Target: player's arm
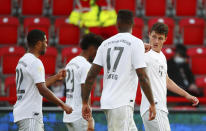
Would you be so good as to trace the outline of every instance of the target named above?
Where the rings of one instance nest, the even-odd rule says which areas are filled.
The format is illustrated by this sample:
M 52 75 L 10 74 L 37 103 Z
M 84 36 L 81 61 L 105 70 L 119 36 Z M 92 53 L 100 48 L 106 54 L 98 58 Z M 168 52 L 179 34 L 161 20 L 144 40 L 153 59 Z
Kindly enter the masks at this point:
M 139 80 L 139 82 L 143 91 L 149 102 L 151 106 L 150 107 L 150 113 L 151 111 L 150 115 L 150 119 L 148 120 L 153 120 L 155 118 L 156 114 L 155 105 L 152 92 L 149 79 L 146 73 L 145 68 L 139 68 L 135 70 L 137 71 L 136 72 L 138 76 Z
M 84 87 L 83 89 L 82 87 L 82 93 L 81 91 L 82 95 L 81 93 L 82 97 L 82 103 L 83 105 L 82 110 L 82 114 L 83 118 L 87 120 L 88 122 L 89 120 L 92 116 L 89 104 L 88 103 L 89 98 L 92 87 L 92 86 L 94 82 L 102 67 L 98 65 L 94 64 L 93 63 L 87 75 L 86 81 Z
M 87 131 L 94 131 L 94 121 L 92 117 L 89 119 L 88 120 L 88 127 Z M 91 96 L 89 96 L 88 104 L 91 106 Z M 81 84 L 81 91 L 85 86 L 85 84 Z
M 138 76 L 139 80 L 139 82 L 143 91 L 151 105 L 154 105 L 154 101 L 152 91 L 150 86 L 150 82 L 145 70 L 145 68 L 138 68 L 140 69 L 136 69 L 136 72 Z
M 82 95 L 81 93 L 82 97 L 82 102 L 84 103 L 88 103 L 89 98 L 92 87 L 92 86 L 94 82 L 102 67 L 96 64 L 92 64 L 92 65 L 88 73 L 85 84 L 84 86 L 86 87 L 82 88 Z
M 72 112 L 72 108 L 71 107 L 67 105 L 62 101 L 54 95 L 55 94 L 51 92 L 46 86 L 45 82 L 41 82 L 43 83 L 37 83 L 36 86 L 38 89 L 41 95 L 50 101 L 61 107 L 64 111 L 66 111 L 67 114 L 70 114 Z
M 199 102 L 199 101 L 196 97 L 191 95 L 177 85 L 174 81 L 170 79 L 168 75 L 167 74 L 166 80 L 167 78 L 167 89 L 172 92 L 184 97 L 193 103 L 193 106 L 196 106 Z
M 46 79 L 46 86 L 49 87 L 50 86 L 58 80 L 63 80 L 66 76 L 66 70 L 63 69 L 61 70 L 55 75 L 51 76 Z

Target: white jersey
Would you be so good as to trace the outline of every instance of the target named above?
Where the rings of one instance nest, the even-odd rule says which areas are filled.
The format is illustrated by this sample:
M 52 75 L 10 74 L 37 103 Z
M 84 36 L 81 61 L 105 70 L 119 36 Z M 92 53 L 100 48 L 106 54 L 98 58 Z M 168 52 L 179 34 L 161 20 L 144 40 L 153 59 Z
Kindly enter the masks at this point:
M 16 80 L 17 96 L 17 100 L 15 105 L 14 106 L 13 114 L 14 116 L 14 122 L 20 121 L 20 120 L 28 118 L 32 118 L 36 116 L 34 115 L 38 115 L 42 116 L 42 97 L 38 90 L 37 86 L 36 88 L 36 83 L 46 82 L 45 81 L 45 72 L 44 67 L 40 59 L 39 59 L 32 54 L 30 53 L 26 53 L 19 61 L 16 68 Z
M 65 70 L 66 68 L 67 74 L 65 79 L 66 83 L 66 104 L 67 104 L 72 107 L 73 111 L 71 114 L 66 114 L 66 112 L 64 112 L 63 122 L 73 122 L 81 118 L 82 118 L 82 105 L 81 88 L 81 84 L 83 84 L 85 83 L 88 72 L 91 67 L 91 65 L 85 58 L 81 56 L 78 56 L 74 58 L 67 64 Z
M 104 109 L 112 109 L 127 105 L 134 107 L 135 100 L 138 81 L 138 79 L 135 68 L 136 69 L 146 67 L 146 65 L 144 59 L 144 53 L 145 51 L 143 42 L 129 33 L 118 33 L 118 34 L 106 40 L 102 43 L 98 49 L 97 54 L 95 58 L 93 63 L 98 65 L 103 66 L 104 70 L 103 85 L 103 89 L 101 99 L 101 108 Z
M 168 113 L 167 106 L 166 98 L 167 92 L 166 84 L 167 68 L 167 62 L 165 57 L 163 53 L 162 52 L 158 53 L 152 50 L 148 51 L 150 52 L 145 53 L 145 60 L 147 65 L 146 72 L 150 80 L 152 92 L 153 94 L 155 104 L 157 109 L 162 110 Z M 142 90 L 142 98 L 140 108 L 141 117 L 149 108 L 150 106 L 150 104 Z

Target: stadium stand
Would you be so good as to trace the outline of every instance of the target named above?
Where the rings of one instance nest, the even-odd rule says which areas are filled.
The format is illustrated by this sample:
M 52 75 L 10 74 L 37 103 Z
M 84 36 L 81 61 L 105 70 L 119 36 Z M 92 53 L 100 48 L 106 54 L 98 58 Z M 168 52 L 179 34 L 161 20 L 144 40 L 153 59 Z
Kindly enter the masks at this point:
M 11 15 L 12 11 L 12 0 L 0 0 L 0 15 Z
M 8 45 L 15 44 L 17 43 L 18 35 L 18 29 L 20 24 L 19 23 L 18 19 L 15 17 L 10 16 L 6 17 L 2 16 L 1 18 L 0 16 L 0 31 L 1 29 L 0 34 L 0 45 Z
M 174 43 L 174 39 L 175 35 L 174 37 L 174 31 L 175 23 L 173 19 L 168 17 L 159 17 L 157 18 L 153 18 L 149 19 L 148 24 L 150 30 L 152 26 L 152 25 L 156 23 L 157 22 L 159 22 L 167 24 L 169 29 L 167 41 L 163 44 L 169 45 L 172 45 Z
M 181 36 L 181 37 L 182 42 L 180 43 L 184 43 L 186 45 L 203 45 L 204 41 L 205 22 L 204 19 L 200 18 L 184 18 L 179 21 L 179 23 L 180 29 L 179 29 Z
M 200 76 L 202 77 L 197 77 L 196 79 L 196 83 L 198 87 L 203 89 L 204 95 L 206 95 L 206 76 Z
M 166 57 L 167 61 L 168 60 L 174 56 L 174 49 L 170 47 L 165 47 L 161 49 L 163 50 L 162 51 Z
M 17 65 L 19 58 L 20 60 L 20 56 L 21 58 L 25 52 L 24 48 L 23 47 L 13 46 L 8 46 L 6 47 L 2 47 L 1 49 L 2 61 L 1 65 L 2 63 L 2 71 L 3 75 L 15 74 L 16 70 L 15 72 L 16 66 Z
M 43 64 L 45 68 L 45 74 L 50 75 L 54 74 L 56 70 L 56 65 L 57 53 L 57 49 L 54 47 L 47 47 L 47 49 L 45 55 L 41 56 L 40 55 L 40 59 L 41 59 Z
M 69 24 L 68 19 L 69 18 L 64 17 L 62 18 L 57 18 L 55 22 L 55 31 L 56 41 L 55 39 L 56 43 L 57 43 L 61 45 L 77 45 L 79 43 L 80 35 L 80 31 L 79 27 L 71 24 Z
M 46 33 L 47 39 L 49 39 L 50 33 L 50 25 L 51 27 L 50 20 L 48 18 L 44 17 L 28 17 L 24 19 L 24 30 L 25 36 L 30 30 L 34 29 L 38 29 L 41 30 Z
M 175 12 L 176 16 L 196 16 L 197 12 L 197 4 L 198 6 L 197 2 L 199 1 L 195 0 L 187 0 L 187 2 L 184 1 L 186 0 L 174 0 L 174 4 Z
M 143 13 L 147 16 L 166 16 L 167 5 L 167 1 L 165 0 L 145 0 L 144 3 L 144 12 L 146 13 Z
M 54 47 L 48 47 L 46 55 L 41 58 L 45 67 L 46 74 L 49 75 L 55 73 L 58 55 L 62 57 L 61 60 L 62 65 L 65 65 L 71 59 L 79 54 L 81 50 L 78 46 L 81 37 L 80 33 L 85 29 L 69 24 L 68 16 L 74 8 L 74 0 L 14 0 L 19 2 L 18 5 L 19 12 L 13 13 L 16 8 L 14 5 L 12 0 L 0 0 L 0 48 L 1 68 L 0 76 L 2 81 L 6 78 L 4 83 L 6 90 L 9 89 L 8 97 L 1 97 L 0 100 L 9 101 L 11 105 L 15 95 L 14 92 L 9 92 L 14 89 L 15 84 L 10 83 L 15 82 L 14 77 L 6 77 L 15 74 L 15 68 L 19 59 L 25 52 L 24 48 L 10 45 L 19 45 L 18 40 L 21 39 L 22 28 L 24 36 L 32 29 L 39 29 L 45 32 L 49 41 L 54 39 Z M 180 43 L 185 44 L 188 48 L 188 54 L 190 57 L 190 63 L 193 72 L 196 76 L 196 83 L 200 88 L 204 88 L 204 97 L 199 100 L 206 105 L 205 77 L 206 73 L 205 65 L 206 67 L 206 50 L 204 41 L 206 42 L 205 36 L 206 0 L 186 0 L 166 0 L 114 0 L 114 6 L 116 11 L 123 9 L 128 9 L 134 12 L 136 17 L 134 22 L 133 35 L 134 35 L 144 40 L 148 37 L 147 29 L 150 29 L 153 24 L 158 21 L 166 23 L 169 27 L 169 32 L 165 47 L 162 50 L 168 61 L 174 54 L 173 47 L 177 40 Z M 111 26 L 107 27 L 93 27 L 89 29 L 89 31 L 100 35 L 107 38 L 117 33 L 115 26 Z M 102 89 L 102 79 L 99 79 L 96 83 L 97 87 L 92 90 L 92 103 L 99 102 L 100 98 L 99 94 Z M 168 103 L 188 102 L 186 99 L 178 97 L 168 97 Z M 88 1 L 81 1 L 84 8 L 89 8 Z M 98 0 L 98 5 L 105 6 L 105 0 Z M 136 102 L 139 106 L 141 97 L 137 97 Z M 169 15 L 171 10 L 174 11 L 174 15 Z M 199 16 L 198 11 L 202 12 L 204 14 Z M 102 78 L 103 70 L 98 77 Z M 171 7 L 169 7 L 169 1 L 172 1 Z M 141 95 L 139 87 L 137 94 Z M 44 13 L 47 11 L 51 13 Z M 65 48 L 58 48 L 59 46 Z M 140 12 L 144 11 L 144 13 Z
M 7 97 L 6 97 L 9 103 L 13 105 L 16 101 L 17 98 L 16 93 L 16 87 L 15 76 L 10 76 L 6 78 L 5 81 L 5 89 L 4 87 L 5 91 L 6 95 L 7 93 Z
M 137 18 L 137 16 L 134 20 L 134 24 L 132 32 L 133 35 L 141 39 L 142 37 L 143 39 L 143 32 L 144 26 L 144 22 L 141 18 Z
M 50 6 L 52 7 L 50 11 L 52 12 L 52 15 L 57 16 L 69 16 L 69 15 L 71 12 L 73 8 L 74 2 L 74 0 L 50 0 L 50 4 L 51 4 Z
M 62 53 L 62 64 L 65 65 L 73 58 L 78 55 L 80 54 L 81 50 L 81 48 L 77 47 L 73 46 L 75 47 L 71 47 L 63 48 Z
M 137 5 L 136 4 L 136 0 L 127 0 L 129 1 L 125 0 L 115 0 L 115 5 L 114 3 L 115 9 L 117 12 L 121 9 L 126 9 L 130 10 L 134 12 L 134 15 L 136 13 L 136 9 Z
M 20 3 L 19 8 L 20 6 L 20 11 L 19 11 L 21 15 L 25 16 L 30 15 L 35 15 L 33 16 L 39 15 L 43 15 L 44 5 L 45 5 L 44 0 L 19 0 L 19 5 Z
M 205 69 L 206 65 L 206 48 L 204 47 L 200 48 L 202 47 L 196 47 L 192 48 L 189 48 L 188 51 L 189 52 L 187 52 L 191 59 L 191 65 L 193 74 L 199 75 L 203 75 L 206 74 L 206 67 Z

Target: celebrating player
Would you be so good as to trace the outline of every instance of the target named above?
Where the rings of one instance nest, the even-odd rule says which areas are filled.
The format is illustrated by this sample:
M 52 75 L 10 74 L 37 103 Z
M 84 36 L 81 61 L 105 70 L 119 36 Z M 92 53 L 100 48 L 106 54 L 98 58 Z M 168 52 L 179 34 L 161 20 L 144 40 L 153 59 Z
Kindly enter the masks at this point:
M 33 30 L 29 32 L 27 37 L 28 45 L 29 50 L 28 51 L 19 61 L 16 68 L 16 78 L 17 96 L 17 100 L 15 105 L 14 106 L 13 114 L 14 116 L 14 122 L 18 125 L 18 129 L 19 131 L 23 131 L 27 130 L 28 131 L 32 130 L 37 131 L 44 131 L 43 119 L 42 110 L 42 96 L 46 97 L 49 100 L 60 106 L 68 114 L 72 112 L 72 108 L 67 105 L 53 94 L 47 87 L 48 86 L 49 86 L 57 80 L 61 80 L 65 77 L 66 73 L 65 70 L 60 71 L 59 73 L 55 75 L 50 77 L 45 81 L 45 72 L 44 67 L 41 61 L 38 57 L 44 54 L 46 50 L 47 45 L 47 41 L 45 33 L 39 30 Z
M 66 83 L 66 103 L 72 107 L 74 111 L 70 114 L 68 114 L 64 113 L 64 119 L 63 117 L 64 124 L 65 122 L 67 126 L 69 131 L 85 131 L 90 130 L 90 131 L 94 130 L 94 121 L 92 117 L 87 121 L 86 120 L 82 118 L 82 104 L 81 91 L 84 87 L 84 86 L 86 79 L 87 74 L 91 66 L 90 62 L 92 62 L 96 54 L 96 52 L 103 40 L 101 37 L 93 34 L 88 34 L 83 37 L 83 38 L 80 43 L 80 48 L 81 46 L 82 51 L 80 55 L 72 59 L 66 66 L 67 75 L 65 79 Z
M 134 106 L 136 94 L 138 79 L 139 77 L 140 84 L 148 99 L 150 103 L 150 116 L 149 120 L 154 119 L 156 114 L 155 105 L 153 100 L 153 96 L 150 87 L 150 83 L 145 71 L 146 65 L 144 61 L 144 53 L 145 51 L 143 42 L 139 39 L 131 35 L 133 23 L 133 15 L 131 11 L 125 10 L 119 10 L 117 20 L 117 25 L 119 33 L 106 40 L 102 43 L 98 49 L 97 54 L 94 60 L 91 68 L 86 79 L 85 88 L 83 88 L 82 96 L 83 100 L 83 106 L 82 110 L 83 116 L 86 119 L 90 118 L 91 113 L 90 108 L 88 104 L 89 95 L 91 91 L 92 85 L 96 77 L 100 71 L 103 66 L 104 71 L 103 82 L 103 89 L 101 99 L 101 107 L 105 112 L 108 124 L 108 131 L 137 131 L 137 128 L 134 122 L 133 117 Z
M 152 26 L 152 27 L 149 34 L 149 45 L 150 43 L 152 49 L 148 52 L 145 55 L 145 59 L 147 66 L 146 71 L 150 80 L 151 84 L 151 88 L 153 93 L 154 99 L 156 106 L 157 110 L 157 114 L 155 119 L 151 121 L 148 121 L 149 115 L 149 102 L 146 98 L 145 94 L 142 91 L 142 99 L 140 109 L 141 114 L 146 131 L 170 131 L 170 127 L 168 117 L 168 112 L 166 102 L 167 93 L 167 89 L 186 98 L 193 103 L 193 106 L 196 106 L 199 102 L 197 98 L 193 96 L 192 96 L 182 89 L 175 84 L 169 77 L 167 73 L 167 63 L 166 59 L 164 55 L 161 51 L 163 45 L 167 38 L 168 30 L 168 26 L 162 23 L 157 23 Z

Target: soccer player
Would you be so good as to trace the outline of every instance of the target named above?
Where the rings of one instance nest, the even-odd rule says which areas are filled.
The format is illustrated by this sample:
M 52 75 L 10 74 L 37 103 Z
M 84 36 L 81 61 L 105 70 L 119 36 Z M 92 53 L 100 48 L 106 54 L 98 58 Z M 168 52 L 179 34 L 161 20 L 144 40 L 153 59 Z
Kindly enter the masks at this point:
M 87 122 L 86 120 L 82 118 L 82 104 L 81 91 L 84 87 L 84 86 L 86 79 L 87 74 L 91 66 L 90 62 L 92 62 L 96 54 L 96 52 L 103 40 L 100 36 L 93 34 L 88 34 L 84 36 L 83 37 L 80 43 L 80 48 L 81 46 L 82 51 L 79 56 L 78 56 L 74 58 L 67 64 L 65 70 L 66 68 L 67 74 L 65 79 L 66 83 L 66 104 L 67 104 L 73 108 L 73 112 L 70 114 L 66 114 L 64 111 L 64 115 L 63 122 L 67 124 L 66 125 L 69 131 L 85 131 L 90 130 L 90 131 L 94 130 L 94 123 L 92 118 L 90 118 Z
M 147 66 L 146 71 L 150 80 L 151 84 L 151 88 L 153 93 L 154 99 L 156 106 L 157 112 L 156 117 L 153 121 L 148 121 L 149 115 L 149 102 L 146 98 L 145 94 L 143 92 L 142 95 L 142 99 L 140 109 L 140 111 L 146 131 L 171 131 L 168 118 L 168 112 L 166 102 L 167 93 L 167 89 L 171 91 L 184 97 L 193 103 L 193 106 L 196 106 L 199 102 L 197 98 L 193 96 L 192 96 L 182 89 L 175 84 L 169 77 L 167 73 L 167 63 L 166 59 L 164 55 L 161 51 L 163 45 L 167 38 L 168 30 L 168 26 L 162 23 L 157 23 L 152 26 L 152 27 L 149 34 L 149 45 L 150 43 L 152 49 L 149 52 L 145 53 L 145 59 Z
M 65 70 L 60 71 L 59 73 L 55 75 L 50 77 L 45 81 L 45 72 L 44 67 L 41 61 L 38 57 L 44 54 L 46 50 L 47 44 L 47 39 L 45 33 L 39 30 L 33 30 L 28 33 L 27 37 L 28 45 L 28 52 L 24 54 L 24 55 L 19 61 L 16 68 L 16 78 L 17 96 L 17 100 L 14 106 L 13 114 L 14 116 L 14 121 L 18 126 L 18 130 L 21 131 L 28 131 L 32 130 L 37 131 L 44 131 L 43 119 L 42 110 L 42 96 L 46 97 L 49 100 L 53 102 L 59 106 L 65 111 L 69 114 L 69 113 L 73 112 L 71 107 L 67 105 L 53 94 L 47 87 L 49 86 L 57 80 L 61 80 L 65 77 L 66 73 Z
M 153 96 L 150 87 L 150 83 L 145 70 L 146 65 L 144 59 L 144 53 L 145 51 L 143 41 L 131 35 L 133 23 L 133 12 L 126 10 L 119 10 L 117 18 L 117 26 L 119 33 L 111 37 L 103 42 L 98 49 L 97 54 L 94 60 L 91 68 L 87 76 L 85 87 L 82 92 L 83 104 L 82 113 L 83 111 L 83 117 L 86 119 L 90 118 L 91 114 L 90 109 L 88 102 L 89 95 L 91 91 L 92 85 L 96 77 L 100 71 L 103 66 L 104 71 L 103 82 L 103 89 L 101 99 L 101 107 L 105 112 L 107 120 L 108 126 L 108 131 L 137 131 L 137 128 L 134 122 L 133 115 L 138 79 L 139 77 L 140 84 L 148 99 L 150 103 L 150 118 L 147 119 L 151 120 L 154 119 L 156 114 L 155 105 L 153 100 Z

